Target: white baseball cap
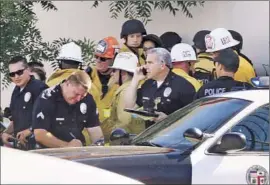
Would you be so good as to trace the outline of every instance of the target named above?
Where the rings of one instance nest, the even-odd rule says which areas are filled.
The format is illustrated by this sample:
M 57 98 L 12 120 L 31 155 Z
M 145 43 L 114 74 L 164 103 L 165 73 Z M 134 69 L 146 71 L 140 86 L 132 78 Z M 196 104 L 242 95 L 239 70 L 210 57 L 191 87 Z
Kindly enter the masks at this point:
M 227 29 L 223 28 L 219 28 L 215 29 L 205 36 L 206 52 L 213 52 L 218 51 L 235 46 L 239 44 L 240 42 L 234 39 L 233 38 L 231 34 Z
M 120 52 L 116 57 L 114 60 L 113 65 L 109 68 L 123 70 L 129 72 L 134 73 L 137 67 L 138 62 L 138 58 L 137 57 L 134 53 L 130 52 Z
M 172 61 L 173 63 L 177 62 L 188 61 L 196 61 L 197 59 L 195 51 L 192 47 L 191 45 L 184 43 L 181 43 L 174 45 L 171 50 L 171 55 Z
M 83 63 L 82 55 L 82 51 L 80 46 L 79 46 L 73 42 L 71 42 L 66 44 L 61 47 L 59 55 L 56 59 L 59 60 L 71 60 L 81 63 Z

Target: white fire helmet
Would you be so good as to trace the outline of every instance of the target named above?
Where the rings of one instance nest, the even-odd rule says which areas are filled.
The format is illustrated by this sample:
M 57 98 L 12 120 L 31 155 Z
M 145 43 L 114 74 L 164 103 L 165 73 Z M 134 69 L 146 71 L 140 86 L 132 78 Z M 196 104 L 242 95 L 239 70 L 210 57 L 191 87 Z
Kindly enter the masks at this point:
M 180 43 L 175 45 L 174 45 L 172 49 L 171 50 L 171 55 L 172 61 L 173 63 L 177 62 L 188 61 L 197 61 L 197 59 L 195 51 L 192 47 L 191 45 L 184 43 Z
M 218 28 L 211 31 L 211 33 L 205 36 L 206 52 L 212 52 L 219 51 L 225 49 L 230 48 L 239 44 L 239 41 L 238 41 L 234 39 L 233 38 L 231 34 L 227 29 L 223 28 Z
M 65 44 L 61 47 L 58 57 L 55 59 L 60 60 L 71 60 L 81 63 L 83 63 L 82 55 L 82 51 L 80 46 L 79 46 L 73 42 L 72 42 Z
M 134 73 L 137 67 L 138 62 L 138 58 L 137 57 L 134 53 L 130 52 L 120 52 L 116 57 L 114 60 L 112 67 L 109 68 L 123 70 L 129 72 Z

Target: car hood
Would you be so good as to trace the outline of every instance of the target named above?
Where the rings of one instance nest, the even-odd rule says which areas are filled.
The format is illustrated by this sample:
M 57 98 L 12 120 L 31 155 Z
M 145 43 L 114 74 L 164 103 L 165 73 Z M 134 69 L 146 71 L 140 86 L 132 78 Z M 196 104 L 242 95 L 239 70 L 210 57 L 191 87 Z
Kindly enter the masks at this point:
M 63 148 L 44 149 L 34 150 L 30 151 L 36 153 L 37 153 L 45 155 L 52 156 L 60 158 L 72 160 L 90 158 L 96 158 L 107 157 L 120 156 L 135 155 L 150 154 L 169 153 L 175 151 L 174 149 L 166 148 L 155 147 L 145 146 L 91 146 L 87 147 L 83 147 Z

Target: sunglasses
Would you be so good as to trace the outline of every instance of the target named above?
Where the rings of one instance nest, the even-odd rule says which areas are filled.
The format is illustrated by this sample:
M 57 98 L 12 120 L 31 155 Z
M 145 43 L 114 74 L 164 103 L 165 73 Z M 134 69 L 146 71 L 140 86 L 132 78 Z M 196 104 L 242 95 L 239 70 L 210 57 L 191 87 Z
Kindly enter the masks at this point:
M 10 78 L 11 77 L 15 77 L 16 73 L 18 76 L 21 76 L 23 73 L 25 69 L 26 68 L 13 72 L 9 73 Z
M 95 59 L 97 59 L 102 62 L 107 62 L 105 61 L 109 60 L 109 58 L 99 57 L 100 56 L 95 56 Z

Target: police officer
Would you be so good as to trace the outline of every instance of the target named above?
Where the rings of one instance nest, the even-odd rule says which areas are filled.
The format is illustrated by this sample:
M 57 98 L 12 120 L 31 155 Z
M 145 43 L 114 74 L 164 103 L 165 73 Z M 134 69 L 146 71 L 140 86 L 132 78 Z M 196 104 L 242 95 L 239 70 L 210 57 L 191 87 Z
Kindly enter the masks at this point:
M 20 142 L 24 147 L 21 149 L 33 149 L 35 146 L 34 138 L 32 136 L 32 117 L 33 105 L 37 98 L 44 89 L 48 88 L 46 84 L 30 75 L 30 71 L 28 66 L 27 61 L 24 57 L 20 56 L 16 56 L 9 61 L 9 75 L 12 81 L 16 86 L 12 93 L 10 106 L 12 123 L 10 125 L 4 132 L 2 136 L 3 143 L 10 146 L 8 140 L 12 138 Z
M 196 91 L 197 92 L 201 86 L 201 83 L 197 80 L 191 76 L 189 75 L 191 70 L 192 63 L 196 63 L 197 61 L 196 54 L 193 48 L 188 44 L 184 43 L 180 43 L 175 45 L 174 45 L 171 51 L 171 55 L 173 67 L 173 69 L 172 71 L 178 75 L 181 76 L 191 83 Z
M 116 55 L 118 54 L 120 46 L 116 38 L 109 36 L 99 41 L 95 49 L 94 55 L 95 59 L 95 66 L 89 66 L 86 70 L 86 71 L 92 80 L 93 84 L 97 87 L 98 96 L 98 100 L 96 102 L 99 112 L 99 118 L 101 123 L 101 127 L 104 133 L 105 133 L 109 132 L 105 124 L 103 124 L 104 120 L 110 117 L 111 109 L 111 105 L 113 97 L 113 96 L 119 85 L 113 82 L 111 77 L 112 69 L 110 69 L 110 66 L 112 66 L 113 61 Z
M 212 54 L 204 52 L 206 51 L 205 40 L 205 36 L 211 32 L 208 30 L 203 30 L 199 31 L 194 35 L 193 40 L 194 45 L 192 46 L 195 48 L 197 55 L 198 62 L 194 64 L 193 69 L 193 74 L 194 78 L 195 78 L 202 82 L 202 84 L 205 84 L 215 79 L 216 78 L 215 73 L 215 68 L 213 60 L 211 55 Z
M 182 42 L 182 38 L 175 32 L 170 31 L 163 33 L 160 37 L 160 38 L 163 44 L 164 48 L 165 48 L 169 51 L 171 51 L 172 47 L 177 44 Z
M 122 26 L 121 34 L 120 35 L 121 39 L 124 39 L 124 43 L 120 50 L 120 52 L 132 52 L 138 57 L 139 61 L 138 66 L 146 64 L 145 63 L 145 57 L 143 51 L 143 50 L 141 47 L 143 36 L 147 34 L 146 30 L 143 24 L 140 20 L 134 19 L 130 19 L 132 20 L 127 20 Z
M 48 78 L 47 83 L 48 86 L 51 87 L 59 84 L 66 79 L 73 73 L 82 69 L 82 66 L 84 62 L 82 56 L 82 50 L 80 46 L 73 42 L 69 42 L 69 43 L 63 45 L 60 49 L 59 54 L 56 59 L 57 60 L 59 65 L 59 69 L 56 71 Z M 89 92 L 93 97 L 96 103 L 97 104 L 99 100 L 99 96 L 100 96 L 98 89 L 95 85 L 96 84 L 92 84 L 90 89 Z M 84 129 L 83 133 L 86 139 L 86 143 L 88 146 L 91 142 L 90 138 L 87 131 L 85 130 Z
M 87 92 L 91 85 L 91 80 L 87 74 L 83 71 L 76 71 L 69 76 L 65 81 L 60 84 L 45 90 L 38 98 L 35 103 L 33 111 L 33 127 L 36 140 L 42 147 L 54 148 L 55 147 L 73 147 L 85 145 L 85 140 L 82 131 L 86 127 L 93 142 L 94 143 L 103 137 L 102 131 L 99 125 L 98 112 L 92 96 Z
M 243 45 L 243 39 L 242 35 L 238 32 L 234 30 L 228 30 L 231 34 L 234 39 L 240 42 L 239 43 L 239 44 L 233 47 L 234 50 L 237 51 L 238 55 L 242 57 L 246 60 L 253 66 L 253 64 L 251 60 L 245 55 L 241 52 Z
M 137 103 L 138 107 L 143 107 L 147 111 L 152 112 L 156 112 L 159 116 L 151 121 L 146 123 L 146 127 L 149 127 L 157 121 L 164 119 L 168 115 L 192 102 L 193 98 L 195 94 L 195 90 L 191 83 L 182 77 L 176 74 L 171 71 L 172 66 L 170 53 L 166 49 L 162 48 L 155 48 L 147 51 L 147 64 L 144 66 L 138 67 L 135 72 L 131 82 L 126 92 L 125 99 L 125 108 L 135 108 Z M 140 81 L 146 78 L 147 79 L 137 91 L 137 89 Z M 142 69 L 146 69 L 146 74 L 145 76 Z
M 163 44 L 161 40 L 157 35 L 153 34 L 149 34 L 143 37 L 143 39 L 142 44 L 145 57 L 146 57 L 146 54 L 147 50 L 154 48 L 161 47 L 163 47 Z
M 234 90 L 232 89 L 239 90 L 250 89 L 254 88 L 250 84 L 245 82 L 241 82 L 234 80 L 234 76 L 239 66 L 239 58 L 237 54 L 231 49 L 227 49 L 219 52 L 219 55 L 218 55 L 214 58 L 217 76 L 218 77 L 217 79 L 206 84 L 200 88 L 195 97 L 197 99 L 207 96 L 228 92 Z
M 218 28 L 214 30 L 209 34 L 205 36 L 206 49 L 207 48 L 206 52 L 213 53 L 213 57 L 214 57 L 219 54 L 219 51 L 229 48 L 231 48 L 239 44 L 239 41 L 235 40 L 232 36 L 229 31 L 224 28 Z M 250 83 L 251 78 L 255 77 L 256 76 L 255 71 L 251 64 L 246 60 L 242 57 L 238 55 L 239 59 L 239 67 L 237 71 L 234 76 L 234 79 L 238 81 L 244 82 L 248 82 Z M 236 51 L 233 52 L 237 53 Z
M 117 55 L 111 68 L 113 69 L 112 78 L 115 83 L 120 85 L 117 90 L 114 94 L 112 102 L 111 110 L 111 114 L 109 118 L 104 121 L 103 125 L 107 126 L 106 127 L 105 139 L 108 140 L 112 130 L 116 128 L 122 128 L 130 133 L 137 134 L 145 129 L 145 125 L 143 120 L 132 117 L 130 113 L 124 111 L 125 103 L 124 97 L 128 86 L 130 85 L 133 74 L 136 68 L 138 63 L 138 59 L 134 53 L 130 52 L 122 52 Z

